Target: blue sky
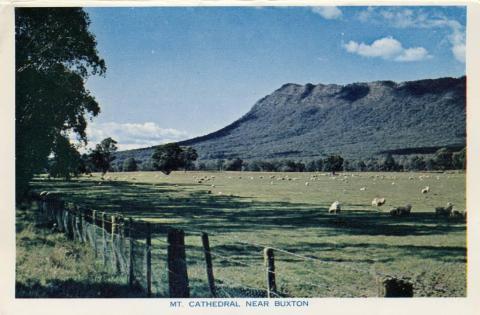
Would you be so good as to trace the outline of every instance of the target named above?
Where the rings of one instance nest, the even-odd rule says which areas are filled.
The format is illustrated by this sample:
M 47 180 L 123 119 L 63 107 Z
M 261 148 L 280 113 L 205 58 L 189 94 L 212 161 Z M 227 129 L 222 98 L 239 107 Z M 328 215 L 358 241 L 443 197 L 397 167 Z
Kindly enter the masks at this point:
M 462 7 L 231 7 L 138 8 L 86 8 L 92 21 L 90 29 L 97 37 L 99 53 L 107 63 L 107 77 L 93 77 L 88 80 L 87 86 L 100 103 L 103 112 L 90 123 L 88 133 L 92 144 L 110 135 L 119 142 L 120 149 L 130 149 L 184 139 L 214 131 L 234 121 L 247 112 L 256 101 L 286 83 L 332 83 L 345 84 L 360 81 L 391 80 L 400 81 L 449 76 L 457 77 L 465 74 L 465 39 L 466 9 Z

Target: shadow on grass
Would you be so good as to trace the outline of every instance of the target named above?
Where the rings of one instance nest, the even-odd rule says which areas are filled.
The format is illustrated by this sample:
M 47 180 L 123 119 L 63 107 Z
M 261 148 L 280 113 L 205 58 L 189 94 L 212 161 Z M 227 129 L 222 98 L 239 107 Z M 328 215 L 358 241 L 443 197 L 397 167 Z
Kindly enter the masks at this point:
M 98 186 L 96 182 L 81 180 L 67 182 L 53 180 L 51 181 L 33 181 L 33 187 L 38 190 L 58 191 L 63 195 L 63 199 L 81 204 L 96 210 L 118 212 L 124 215 L 155 222 L 162 221 L 166 222 L 153 224 L 153 231 L 163 235 L 169 228 L 173 227 L 204 231 L 226 237 L 231 233 L 247 232 L 258 233 L 270 230 L 288 230 L 317 229 L 325 236 L 416 236 L 443 235 L 454 232 L 466 232 L 465 222 L 435 217 L 433 212 L 415 212 L 407 217 L 392 217 L 386 213 L 371 211 L 348 210 L 352 205 L 345 204 L 341 213 L 334 215 L 328 214 L 329 201 L 316 205 L 304 203 L 276 202 L 265 202 L 243 197 L 208 194 L 209 186 L 201 185 L 206 190 L 198 190 L 198 184 L 172 184 L 166 183 L 156 184 L 124 181 L 104 182 Z M 402 254 L 428 258 L 449 259 L 464 262 L 466 255 L 465 247 L 446 247 L 376 244 L 363 243 L 359 244 L 336 244 L 333 249 L 331 244 L 302 244 L 296 243 L 295 247 L 310 252 L 336 250 L 348 247 L 367 248 L 383 250 L 399 250 Z M 182 186 L 182 195 L 169 195 L 179 191 L 178 186 Z M 239 252 L 252 250 L 235 248 L 234 252 Z M 137 225 L 137 229 L 142 230 L 142 225 Z M 259 243 L 263 238 L 258 234 Z
M 132 288 L 126 285 L 122 285 L 117 283 L 113 283 L 103 282 L 99 283 L 86 281 L 78 281 L 70 279 L 68 280 L 53 280 L 44 285 L 36 281 L 25 283 L 16 282 L 16 298 L 116 298 L 120 297 L 125 298 L 140 298 L 145 297 L 145 294 L 141 288 Z
M 465 230 L 465 223 L 437 218 L 432 213 L 416 212 L 408 217 L 392 217 L 388 214 L 371 211 L 348 211 L 348 205 L 344 205 L 346 209 L 336 216 L 327 213 L 328 203 L 313 206 L 310 204 L 282 202 L 269 202 L 253 201 L 247 198 L 235 196 L 220 196 L 208 194 L 207 191 L 189 191 L 187 196 L 178 196 L 172 197 L 168 194 L 177 191 L 172 183 L 152 184 L 121 182 L 104 182 L 99 192 L 92 181 L 38 181 L 33 184 L 39 190 L 55 190 L 63 193 L 63 199 L 102 211 L 119 212 L 126 216 L 145 219 L 178 220 L 179 224 L 198 229 L 216 232 L 233 232 L 252 231 L 260 229 L 296 228 L 296 229 L 321 227 L 329 229 L 330 234 L 387 235 L 432 235 Z M 196 184 L 183 184 L 184 187 L 197 186 Z M 160 231 L 164 231 L 161 226 L 166 224 L 159 224 Z

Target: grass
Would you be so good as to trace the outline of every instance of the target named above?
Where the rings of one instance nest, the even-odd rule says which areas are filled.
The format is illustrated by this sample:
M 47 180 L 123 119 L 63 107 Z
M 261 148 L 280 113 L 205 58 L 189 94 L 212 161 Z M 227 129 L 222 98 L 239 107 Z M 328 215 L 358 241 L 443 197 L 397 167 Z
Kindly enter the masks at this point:
M 125 280 L 106 272 L 96 260 L 92 249 L 88 246 L 67 240 L 64 235 L 53 230 L 34 217 L 36 213 L 31 210 L 23 210 L 17 209 L 16 240 L 16 298 L 87 298 L 130 297 L 141 296 L 139 292 L 132 292 L 125 284 Z
M 69 182 L 39 178 L 32 183 L 35 189 L 61 192 L 64 199 L 102 211 L 118 212 L 131 217 L 157 223 L 157 234 L 153 241 L 153 250 L 159 258 L 154 260 L 154 271 L 163 269 L 165 252 L 165 229 L 170 226 L 184 228 L 186 232 L 187 259 L 192 296 L 208 296 L 205 269 L 198 230 L 209 232 L 213 256 L 214 272 L 221 294 L 239 296 L 264 295 L 265 281 L 262 246 L 272 246 L 298 255 L 275 251 L 276 277 L 279 290 L 285 295 L 299 297 L 377 296 L 377 278 L 386 275 L 408 277 L 414 284 L 416 296 L 466 296 L 466 224 L 462 221 L 434 217 L 434 208 L 451 202 L 460 210 L 465 209 L 465 173 L 352 173 L 331 177 L 324 174 L 302 173 L 194 172 L 175 172 L 168 176 L 155 172 L 111 173 L 103 181 L 98 174 Z M 413 204 L 411 217 L 395 218 L 388 216 L 389 207 Z M 330 216 L 326 210 L 335 199 L 342 203 L 342 213 Z M 373 197 L 386 197 L 386 204 L 378 209 L 370 205 Z M 420 192 L 425 185 L 431 188 L 427 195 Z

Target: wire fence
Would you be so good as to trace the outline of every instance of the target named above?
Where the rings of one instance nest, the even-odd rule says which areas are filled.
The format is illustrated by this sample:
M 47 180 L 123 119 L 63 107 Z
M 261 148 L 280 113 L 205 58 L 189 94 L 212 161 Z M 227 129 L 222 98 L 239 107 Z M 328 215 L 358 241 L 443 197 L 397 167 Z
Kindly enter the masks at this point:
M 267 297 L 271 298 L 292 297 L 360 297 L 364 296 L 411 297 L 414 290 L 412 282 L 402 277 L 393 277 L 358 264 L 324 260 L 311 255 L 306 255 L 255 242 L 247 241 L 237 237 L 207 233 L 189 228 L 183 229 L 128 218 L 116 213 L 107 213 L 64 202 L 56 196 L 43 193 L 37 197 L 38 209 L 38 219 L 67 236 L 71 240 L 87 244 L 93 249 L 96 259 L 108 271 L 122 279 L 134 290 L 143 292 L 146 297 L 212 297 L 219 298 L 242 297 Z M 222 241 L 217 244 L 210 244 L 210 238 Z

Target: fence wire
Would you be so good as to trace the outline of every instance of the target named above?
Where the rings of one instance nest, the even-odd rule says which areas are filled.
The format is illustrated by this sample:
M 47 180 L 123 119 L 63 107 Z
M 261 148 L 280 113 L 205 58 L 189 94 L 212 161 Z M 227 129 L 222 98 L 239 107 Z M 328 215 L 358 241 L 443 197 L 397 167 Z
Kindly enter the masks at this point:
M 179 261 L 186 267 L 190 297 L 216 297 L 220 298 L 241 297 L 327 297 L 369 297 L 378 295 L 378 278 L 383 274 L 366 265 L 327 260 L 320 256 L 287 251 L 281 248 L 246 241 L 238 237 L 211 234 L 213 237 L 207 251 L 202 238 L 205 233 L 193 230 L 186 232 L 184 245 L 174 245 L 182 248 L 186 256 Z M 103 267 L 105 271 L 116 275 L 119 280 L 149 297 L 169 297 L 171 293 L 170 277 L 179 275 L 169 268 L 169 244 L 165 236 L 165 226 L 151 233 L 149 223 L 126 221 L 121 217 L 107 216 L 97 211 L 83 209 L 56 199 L 45 198 L 37 202 L 38 210 L 37 218 L 38 223 L 63 233 L 70 239 L 87 244 L 93 249 L 97 263 Z M 424 276 L 416 279 L 420 296 L 427 296 L 431 290 L 441 290 L 438 279 L 430 279 Z M 264 251 L 268 247 L 274 251 L 275 261 L 274 271 L 269 272 L 275 276 L 275 289 L 271 290 L 271 284 L 267 279 Z M 455 266 L 440 266 L 451 273 Z M 213 268 L 206 268 L 209 258 Z

